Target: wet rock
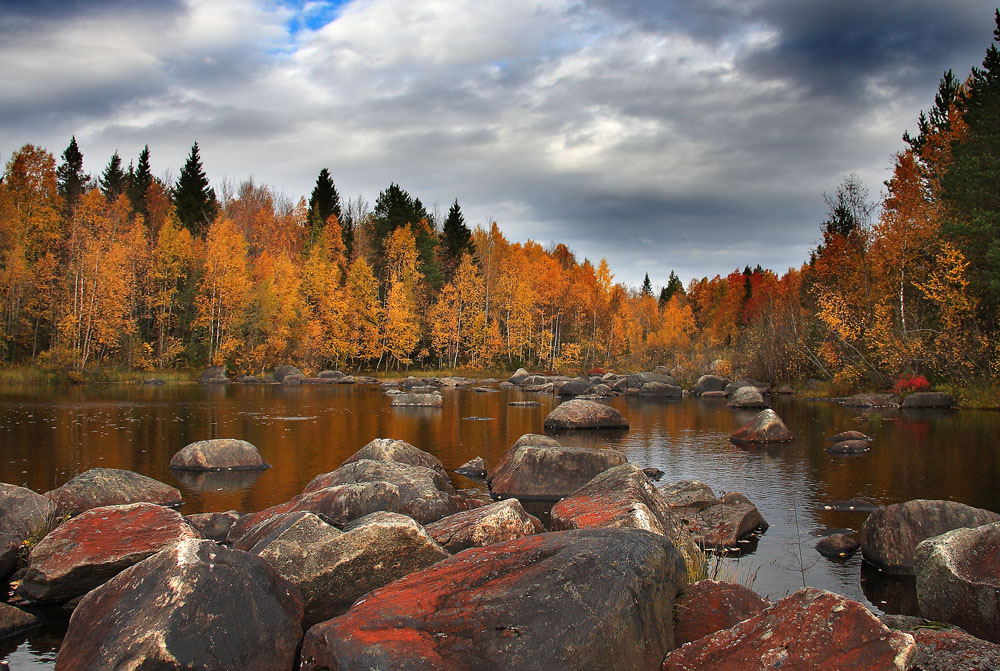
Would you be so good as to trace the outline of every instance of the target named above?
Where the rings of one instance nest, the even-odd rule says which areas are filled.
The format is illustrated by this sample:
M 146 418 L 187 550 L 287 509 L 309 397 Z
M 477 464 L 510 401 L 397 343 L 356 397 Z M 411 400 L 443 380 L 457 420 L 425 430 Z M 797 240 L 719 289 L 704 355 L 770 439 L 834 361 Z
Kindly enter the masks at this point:
M 598 402 L 579 399 L 572 399 L 561 404 L 551 411 L 544 421 L 545 430 L 599 429 L 604 428 L 616 428 L 627 429 L 629 425 L 627 419 L 616 409 Z
M 295 366 L 286 364 L 284 365 L 280 365 L 274 368 L 273 377 L 276 382 L 283 382 L 286 377 L 290 375 L 295 375 L 305 377 L 301 370 Z
M 661 470 L 657 468 L 653 467 L 647 467 L 642 469 L 642 472 L 649 478 L 654 481 L 660 480 L 665 473 Z
M 292 671 L 302 630 L 303 601 L 298 589 L 282 577 L 263 559 L 247 553 L 228 549 L 209 541 L 188 540 L 174 545 L 128 569 L 84 597 L 74 612 L 56 662 L 59 671 L 138 668 L 151 669 L 198 669 L 206 671 Z
M 441 462 L 437 457 L 402 440 L 387 438 L 376 438 L 346 459 L 342 465 L 364 460 L 396 462 L 429 468 L 439 473 L 443 478 L 447 478 L 446 472 Z
M 258 554 L 262 548 L 286 532 L 302 520 L 317 520 L 334 532 L 341 533 L 339 529 L 331 525 L 315 513 L 305 510 L 297 510 L 297 511 L 278 513 L 261 521 L 236 537 L 235 532 L 231 531 L 229 542 L 232 549 Z
M 519 386 L 524 387 L 552 384 L 552 381 L 549 377 L 540 375 L 530 375 L 522 380 L 519 384 Z
M 432 393 L 405 393 L 396 395 L 390 400 L 390 405 L 394 407 L 441 407 L 443 403 L 443 397 L 437 391 Z
M 918 499 L 877 509 L 867 518 L 861 529 L 860 538 L 864 559 L 885 571 L 896 574 L 914 575 L 913 554 L 917 544 L 926 539 L 963 527 L 976 527 L 1000 520 L 1000 515 L 986 510 L 975 508 L 957 502 Z
M 948 394 L 941 392 L 916 392 L 907 396 L 902 403 L 902 407 L 906 409 L 939 408 L 951 408 L 954 404 L 954 399 Z
M 677 399 L 682 398 L 682 389 L 678 386 L 655 381 L 644 383 L 637 394 L 642 397 Z
M 655 668 L 673 645 L 671 618 L 674 598 L 687 578 L 682 558 L 665 538 L 641 530 L 601 529 L 549 533 L 530 536 L 461 553 L 371 593 L 342 616 L 311 628 L 303 643 L 301 671 L 378 668 L 399 671 L 422 669 L 496 669 L 602 671 L 613 669 L 624 671 Z
M 59 515 L 75 515 L 95 507 L 145 502 L 168 506 L 179 506 L 182 501 L 181 494 L 176 488 L 135 472 L 126 470 L 102 468 L 95 468 L 79 474 L 58 488 L 44 494 L 57 505 Z
M 890 408 L 895 408 L 900 406 L 899 396 L 894 394 L 857 394 L 844 400 L 843 405 L 847 407 L 862 408 L 879 408 L 883 407 Z
M 487 482 L 494 497 L 513 497 L 531 499 L 557 500 L 575 491 L 605 470 L 626 463 L 625 455 L 613 449 L 601 448 L 586 448 L 545 445 L 515 444 L 489 474 Z
M 426 528 L 428 534 L 449 552 L 454 554 L 472 547 L 480 547 L 546 531 L 540 521 L 525 511 L 517 499 L 507 499 L 470 510 L 457 513 L 430 524 Z
M 42 625 L 42 621 L 39 617 L 13 606 L 0 602 L 0 640 L 11 638 Z
M 751 420 L 737 429 L 730 437 L 731 441 L 738 444 L 755 443 L 770 443 L 789 442 L 793 440 L 794 436 L 774 411 L 770 409 L 765 409 L 759 413 Z
M 730 382 L 729 380 L 715 375 L 702 375 L 693 386 L 691 392 L 696 395 L 701 395 L 707 392 L 724 392 L 726 387 Z
M 858 454 L 867 452 L 871 450 L 870 442 L 866 440 L 844 440 L 832 444 L 826 448 L 827 452 L 833 454 Z
M 280 383 L 283 386 L 300 386 L 306 379 L 304 375 L 300 373 L 289 373 L 283 377 Z
M 554 438 L 541 434 L 524 434 L 515 441 L 512 447 L 533 446 L 541 446 L 562 447 L 561 443 Z M 507 457 L 505 456 L 497 466 L 499 467 Z
M 662 671 L 685 671 L 699 669 L 765 669 L 780 668 L 786 671 L 816 671 L 853 669 L 908 669 L 916 651 L 913 636 L 887 628 L 862 604 L 822 590 L 806 588 L 777 602 L 774 606 L 743 622 L 687 644 L 668 654 L 663 661 Z
M 699 547 L 687 530 L 683 521 L 674 515 L 669 505 L 652 483 L 635 464 L 626 463 L 600 473 L 590 481 L 554 505 L 550 517 L 550 529 L 554 531 L 571 529 L 594 528 L 628 528 L 641 529 L 664 536 L 680 551 L 687 565 L 693 569 L 700 555 Z
M 589 393 L 594 385 L 589 380 L 580 379 L 576 380 L 570 380 L 559 387 L 558 394 L 561 397 L 568 397 L 577 396 Z
M 270 381 L 257 376 L 251 375 L 240 375 L 236 381 L 241 384 L 252 385 L 269 384 Z
M 232 526 L 241 516 L 235 509 L 222 512 L 201 513 L 184 516 L 184 519 L 205 538 L 221 543 L 225 542 Z
M 859 431 L 853 430 L 849 430 L 834 435 L 828 438 L 827 440 L 832 443 L 837 443 L 847 441 L 863 441 L 872 442 L 873 438 Z
M 256 446 L 244 440 L 232 439 L 211 439 L 193 442 L 189 444 L 174 454 L 169 463 L 172 469 L 200 471 L 207 470 L 262 470 L 270 467 L 263 460 Z
M 213 367 L 207 367 L 202 373 L 199 378 L 199 384 L 227 384 L 231 382 L 227 375 L 226 370 L 224 366 L 215 366 Z
M 745 538 L 757 529 L 767 529 L 768 524 L 754 504 L 742 494 L 738 492 L 728 492 L 715 503 L 706 507 L 698 513 L 697 518 L 689 521 L 689 529 L 691 534 L 699 544 L 706 548 L 719 549 L 729 549 L 735 547 L 738 541 Z
M 683 480 L 664 485 L 658 489 L 676 515 L 688 521 L 696 519 L 698 514 L 707 507 L 717 504 L 718 500 L 710 486 L 700 481 L 692 480 Z
M 323 489 L 345 484 L 387 482 L 396 487 L 399 497 L 399 507 L 392 511 L 408 514 L 423 525 L 459 511 L 452 499 L 455 492 L 447 475 L 430 468 L 397 462 L 363 459 L 345 464 L 332 472 L 316 476 L 304 489 L 303 494 L 308 494 Z
M 536 401 L 515 401 L 507 404 L 512 407 L 540 407 L 542 404 Z
M 914 554 L 917 594 L 921 615 L 926 618 L 956 624 L 975 636 L 1000 644 L 1000 521 L 973 528 L 960 528 L 923 541 L 917 545 Z
M 706 399 L 722 399 L 727 397 L 725 391 L 707 391 L 700 394 L 701 398 Z
M 471 392 L 478 393 L 497 393 L 498 390 L 490 387 L 478 386 L 479 387 L 474 387 L 470 389 Z
M 917 651 L 912 668 L 916 671 L 983 671 L 1000 669 L 1000 645 L 985 641 L 970 634 L 957 627 L 910 616 L 894 615 L 882 615 L 879 619 L 890 628 L 908 633 L 916 640 Z
M 749 386 L 739 387 L 732 395 L 731 399 L 728 403 L 728 407 L 749 409 L 756 408 L 766 408 L 767 404 L 764 400 L 762 395 L 756 388 Z
M 687 643 L 729 628 L 759 614 L 773 604 L 743 585 L 711 580 L 702 580 L 687 587 L 682 594 L 677 597 L 674 613 L 674 628 L 675 644 L 679 647 Z
M 39 540 L 52 528 L 56 525 L 57 507 L 52 500 L 27 488 L 0 482 L 0 580 L 5 580 L 16 569 L 23 541 L 35 542 Z
M 816 544 L 817 551 L 823 556 L 832 559 L 849 559 L 860 547 L 860 543 L 853 537 L 840 533 L 835 533 L 820 539 Z
M 554 383 L 548 382 L 546 383 L 531 385 L 522 385 L 521 390 L 525 392 L 536 393 L 551 393 L 554 389 Z
M 794 395 L 796 392 L 795 388 L 790 384 L 786 384 L 781 386 L 778 390 L 778 395 Z
M 456 472 L 464 476 L 477 479 L 485 479 L 487 474 L 486 465 L 482 457 L 477 457 L 466 462 L 457 468 Z
M 336 384 L 349 385 L 363 382 L 360 379 L 350 375 L 346 375 L 336 379 Z M 369 383 L 374 383 L 378 381 L 373 380 Z M 368 380 L 364 380 L 364 382 L 368 382 Z
M 522 381 L 530 376 L 530 374 L 527 370 L 523 368 L 519 368 L 508 380 L 511 384 L 519 385 Z
M 18 596 L 28 601 L 42 603 L 61 602 L 83 594 L 105 582 L 124 569 L 139 562 L 175 542 L 200 537 L 197 531 L 187 523 L 179 513 L 166 507 L 148 503 L 100 507 L 89 510 L 65 522 L 41 540 L 31 553 L 27 570 L 16 592 Z
M 770 388 L 769 384 L 761 382 L 748 378 L 743 378 L 729 383 L 725 389 L 727 396 L 734 396 L 738 390 L 745 387 L 749 387 L 753 388 L 762 394 L 768 392 Z

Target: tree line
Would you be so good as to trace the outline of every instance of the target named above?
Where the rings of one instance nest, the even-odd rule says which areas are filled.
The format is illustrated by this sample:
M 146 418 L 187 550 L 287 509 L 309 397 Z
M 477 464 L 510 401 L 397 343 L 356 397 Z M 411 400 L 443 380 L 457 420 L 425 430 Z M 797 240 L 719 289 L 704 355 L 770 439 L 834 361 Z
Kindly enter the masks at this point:
M 781 274 L 757 266 L 683 284 L 672 270 L 657 292 L 648 274 L 638 290 L 616 282 L 606 261 L 579 260 L 566 245 L 509 242 L 496 223 L 469 229 L 457 199 L 446 214 L 428 211 L 421 201 L 393 182 L 370 204 L 362 197 L 342 201 L 327 167 L 320 171 L 311 195 L 294 203 L 250 179 L 215 194 L 204 171 L 196 141 L 175 183 L 153 177 L 148 145 L 126 169 L 117 151 L 97 178 L 83 173 L 83 154 L 74 137 L 58 161 L 46 150 L 27 144 L 9 157 L 0 187 L 0 353 L 5 361 L 82 370 L 93 364 L 143 369 L 226 364 L 232 371 L 254 373 L 291 360 L 306 368 L 398 369 L 404 366 L 587 370 L 600 367 L 675 365 L 693 373 L 713 362 L 717 371 L 777 381 L 822 376 L 848 387 L 885 386 L 902 374 L 921 374 L 962 383 L 996 377 L 1000 363 L 997 336 L 1000 298 L 1000 53 L 995 42 L 964 81 L 946 71 L 932 106 L 918 118 L 916 134 L 905 133 L 882 198 L 874 199 L 853 175 L 826 196 L 828 215 L 820 225 L 821 240 L 801 267 Z M 1000 11 L 994 37 L 1000 41 Z

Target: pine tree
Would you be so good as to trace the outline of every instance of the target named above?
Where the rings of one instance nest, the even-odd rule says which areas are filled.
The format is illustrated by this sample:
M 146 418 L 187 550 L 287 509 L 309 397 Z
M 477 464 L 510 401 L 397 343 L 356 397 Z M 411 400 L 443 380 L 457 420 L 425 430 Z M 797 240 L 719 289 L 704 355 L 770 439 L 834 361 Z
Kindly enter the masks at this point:
M 419 199 L 413 198 L 396 184 L 392 182 L 387 189 L 381 192 L 376 202 L 372 215 L 374 229 L 375 269 L 379 277 L 384 279 L 385 261 L 383 250 L 385 242 L 393 231 L 404 226 L 410 226 L 414 232 L 419 258 L 419 270 L 427 283 L 434 289 L 439 288 L 443 282 L 443 277 L 436 261 L 437 233 L 434 227 L 434 223 Z
M 194 142 L 189 155 L 182 169 L 173 191 L 173 200 L 179 221 L 195 236 L 201 236 L 215 217 L 218 208 L 215 194 L 203 169 L 199 153 L 198 143 Z
M 659 301 L 661 308 L 677 293 L 684 294 L 684 289 L 682 284 L 675 272 L 672 269 L 669 276 L 667 285 L 661 290 Z
M 642 285 L 641 290 L 641 294 L 645 296 L 652 296 L 653 294 L 652 285 L 648 273 L 646 273 Z
M 127 176 L 122 167 L 122 161 L 116 150 L 99 179 L 99 188 L 108 201 L 112 201 L 125 191 L 127 183 Z
M 138 165 L 133 169 L 131 165 L 129 170 L 126 191 L 135 213 L 145 217 L 147 213 L 146 198 L 147 192 L 153 181 L 149 160 L 151 154 L 147 144 L 139 155 Z
M 73 135 L 70 143 L 62 155 L 62 162 L 56 170 L 58 193 L 63 196 L 65 200 L 67 216 L 71 216 L 75 209 L 80 197 L 85 190 L 90 177 L 83 173 L 83 156 Z
M 451 207 L 442 229 L 440 252 L 442 268 L 446 281 L 450 281 L 461 260 L 464 253 L 475 255 L 475 245 L 472 239 L 472 233 L 466 225 L 457 198 Z
M 339 220 L 341 216 L 341 209 L 340 198 L 328 169 L 324 167 L 319 174 L 309 200 L 309 211 L 310 243 L 314 242 L 318 237 L 319 232 L 325 225 L 330 216 L 334 214 Z

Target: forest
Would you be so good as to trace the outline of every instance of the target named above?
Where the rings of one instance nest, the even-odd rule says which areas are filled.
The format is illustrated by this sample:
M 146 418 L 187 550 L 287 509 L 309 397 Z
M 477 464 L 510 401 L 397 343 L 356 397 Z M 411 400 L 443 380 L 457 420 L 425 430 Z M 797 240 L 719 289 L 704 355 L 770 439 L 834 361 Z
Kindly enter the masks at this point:
M 578 372 L 604 368 L 646 369 L 662 364 L 691 376 L 706 369 L 770 381 L 827 380 L 836 390 L 994 384 L 1000 369 L 1000 53 L 995 42 L 965 80 L 945 71 L 934 100 L 895 154 L 883 196 L 873 197 L 854 175 L 825 195 L 828 216 L 818 224 L 821 241 L 801 266 L 780 273 L 756 266 L 683 284 L 672 271 L 656 289 L 648 276 L 639 289 L 618 284 L 606 261 L 579 260 L 566 245 L 508 241 L 497 223 L 469 229 L 457 200 L 446 215 L 428 211 L 421 201 L 393 182 L 370 204 L 362 197 L 342 201 L 328 169 L 321 169 L 310 197 L 294 202 L 251 179 L 212 190 L 195 143 L 176 183 L 153 177 L 148 145 L 126 168 L 116 152 L 96 178 L 84 173 L 82 151 L 73 137 L 60 158 L 28 143 L 11 155 L 0 183 L 0 358 L 9 365 L 31 365 L 79 380 L 92 369 L 160 370 L 225 364 L 232 373 L 261 373 L 280 363 L 295 363 L 305 370 L 514 369 Z M 994 37 L 1000 41 L 1000 11 Z

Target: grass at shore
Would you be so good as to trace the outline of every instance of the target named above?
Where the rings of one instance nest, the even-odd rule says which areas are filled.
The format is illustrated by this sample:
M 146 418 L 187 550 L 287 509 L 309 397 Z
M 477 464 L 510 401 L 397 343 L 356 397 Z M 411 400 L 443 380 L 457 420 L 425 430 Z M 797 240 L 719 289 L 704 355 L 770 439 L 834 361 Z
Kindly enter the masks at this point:
M 52 368 L 29 364 L 0 366 L 0 386 L 48 386 L 66 384 L 140 384 L 153 377 L 169 382 L 188 382 L 197 380 L 201 371 L 188 369 L 175 369 L 143 371 L 101 367 L 92 367 L 79 371 L 61 368 Z

